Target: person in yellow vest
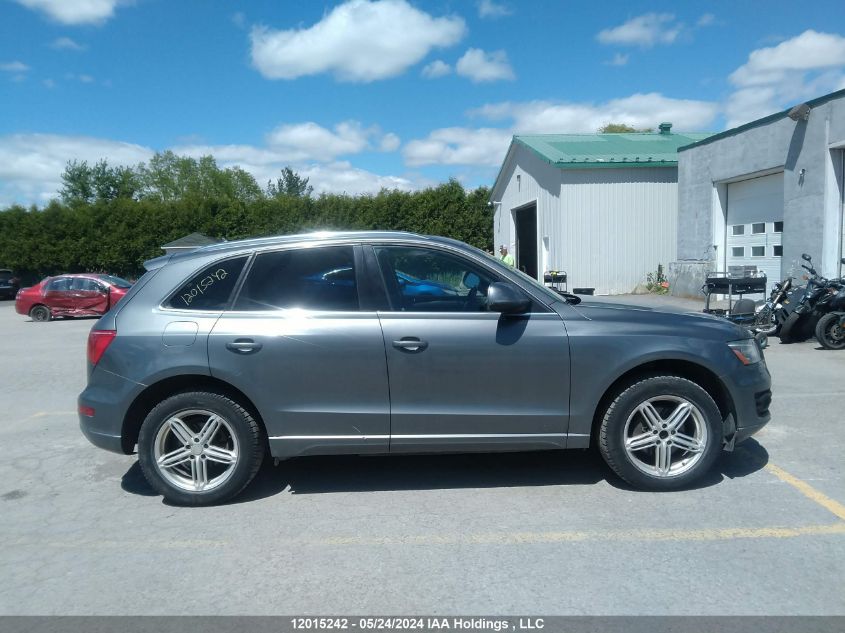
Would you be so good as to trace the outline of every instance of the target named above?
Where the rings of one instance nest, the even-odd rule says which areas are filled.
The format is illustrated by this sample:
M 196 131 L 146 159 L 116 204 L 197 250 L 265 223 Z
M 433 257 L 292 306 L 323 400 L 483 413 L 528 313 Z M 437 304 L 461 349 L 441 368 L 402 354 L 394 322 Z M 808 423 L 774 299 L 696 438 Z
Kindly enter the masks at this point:
M 509 254 L 507 246 L 503 244 L 500 247 L 500 258 L 502 262 L 511 267 L 515 267 L 515 261 L 513 256 Z

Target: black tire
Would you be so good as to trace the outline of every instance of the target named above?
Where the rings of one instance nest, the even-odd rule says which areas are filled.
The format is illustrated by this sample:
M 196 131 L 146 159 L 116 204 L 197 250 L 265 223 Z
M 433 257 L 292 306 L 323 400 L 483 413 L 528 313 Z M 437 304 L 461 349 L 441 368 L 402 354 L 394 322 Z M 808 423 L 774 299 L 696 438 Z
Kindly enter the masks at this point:
M 141 426 L 138 441 L 138 455 L 141 468 L 149 484 L 168 501 L 177 505 L 196 506 L 219 504 L 236 496 L 250 483 L 261 466 L 265 451 L 264 435 L 261 426 L 247 410 L 229 397 L 214 392 L 185 392 L 169 397 L 151 410 Z M 167 479 L 156 462 L 155 452 L 160 430 L 172 417 L 194 410 L 207 411 L 225 420 L 238 448 L 236 459 L 227 480 L 210 490 L 194 491 L 182 489 Z
M 774 312 L 767 306 L 763 306 L 755 315 L 755 319 L 753 327 L 754 331 L 771 336 L 776 334 L 779 327 L 774 318 Z
M 600 452 L 608 465 L 618 476 L 636 488 L 646 490 L 664 491 L 687 487 L 697 481 L 711 469 L 721 450 L 723 441 L 722 418 L 717 406 L 708 392 L 692 381 L 674 375 L 663 375 L 644 378 L 625 388 L 616 395 L 602 418 L 598 435 Z M 635 464 L 625 447 L 626 428 L 629 418 L 633 419 L 637 407 L 649 400 L 663 397 L 676 398 L 687 401 L 696 407 L 701 417 L 701 423 L 706 429 L 706 441 L 696 461 L 684 471 L 679 470 L 678 474 L 662 476 L 647 473 Z M 681 458 L 678 462 L 681 466 L 688 453 L 681 450 L 677 456 Z
M 787 318 L 784 322 L 780 330 L 779 336 L 782 343 L 789 343 L 800 342 L 807 339 L 802 337 L 802 330 L 801 323 L 803 315 L 793 312 Z
M 835 350 L 840 350 L 845 349 L 845 327 L 839 324 L 842 319 L 842 313 L 829 313 L 821 317 L 816 325 L 815 332 L 815 337 L 824 349 Z
M 47 322 L 52 319 L 52 315 L 49 309 L 43 305 L 39 304 L 32 307 L 29 313 L 30 318 L 35 322 Z

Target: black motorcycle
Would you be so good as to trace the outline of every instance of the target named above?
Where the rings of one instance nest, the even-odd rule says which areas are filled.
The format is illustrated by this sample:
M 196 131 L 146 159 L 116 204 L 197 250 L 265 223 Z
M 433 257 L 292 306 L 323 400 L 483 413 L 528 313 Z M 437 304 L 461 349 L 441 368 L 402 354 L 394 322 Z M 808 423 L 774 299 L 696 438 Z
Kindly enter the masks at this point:
M 832 310 L 831 301 L 840 288 L 843 282 L 842 278 L 829 280 L 818 274 L 812 264 L 811 256 L 802 253 L 802 258 L 811 265 L 801 264 L 810 274 L 804 276 L 808 283 L 805 287 L 796 289 L 788 298 L 777 318 L 781 321 L 780 337 L 782 343 L 798 342 L 806 340 L 814 336 L 817 324 L 824 314 Z
M 784 301 L 781 308 L 776 314 L 776 318 L 780 327 L 779 336 L 782 343 L 788 343 L 804 341 L 813 336 L 819 316 L 815 311 L 815 306 L 818 300 L 827 293 L 826 285 L 828 280 L 820 275 L 813 266 L 811 256 L 805 253 L 801 256 L 809 265 L 801 263 L 801 267 L 808 271 L 808 275 L 803 276 L 807 281 L 806 286 L 795 288 Z
M 756 307 L 754 318 L 754 322 L 751 328 L 754 332 L 763 334 L 767 336 L 778 335 L 781 325 L 778 319 L 778 312 L 782 309 L 784 301 L 788 298 L 793 286 L 793 277 L 787 277 L 781 282 L 774 283 L 768 300 Z
M 815 337 L 824 348 L 834 350 L 845 349 L 845 284 L 842 279 L 830 281 L 828 294 L 818 302 L 817 309 L 822 315 L 815 326 Z M 845 263 L 844 257 L 841 263 Z

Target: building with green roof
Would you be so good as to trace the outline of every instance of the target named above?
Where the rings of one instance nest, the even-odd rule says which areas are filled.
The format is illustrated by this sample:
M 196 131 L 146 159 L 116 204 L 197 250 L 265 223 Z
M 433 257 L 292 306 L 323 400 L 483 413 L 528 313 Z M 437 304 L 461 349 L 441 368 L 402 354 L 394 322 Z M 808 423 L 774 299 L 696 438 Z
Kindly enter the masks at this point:
M 505 245 L 516 258 L 518 267 L 541 281 L 545 271 L 566 271 L 570 287 L 594 288 L 597 294 L 616 294 L 630 292 L 661 264 L 665 266 L 677 257 L 678 178 L 678 148 L 703 141 L 710 133 L 673 133 L 671 123 L 661 123 L 657 132 L 631 133 L 514 135 L 491 192 L 490 202 L 494 205 L 494 233 L 496 246 Z

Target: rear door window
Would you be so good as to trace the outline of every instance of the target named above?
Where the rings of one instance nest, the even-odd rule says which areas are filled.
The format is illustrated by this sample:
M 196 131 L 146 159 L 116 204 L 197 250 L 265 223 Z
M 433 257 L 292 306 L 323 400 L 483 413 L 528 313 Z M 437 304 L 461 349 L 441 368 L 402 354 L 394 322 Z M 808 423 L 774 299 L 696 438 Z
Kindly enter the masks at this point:
M 228 307 L 232 293 L 247 259 L 247 255 L 235 258 L 217 262 L 206 267 L 194 275 L 177 290 L 166 303 L 165 307 L 187 310 L 222 310 Z
M 359 304 L 353 246 L 326 247 L 294 249 L 257 254 L 233 309 L 241 311 L 255 311 L 289 309 L 300 309 L 324 311 L 358 311 Z
M 65 292 L 70 291 L 72 283 L 72 278 L 66 277 L 58 277 L 51 280 L 48 284 L 46 290 L 49 292 Z

